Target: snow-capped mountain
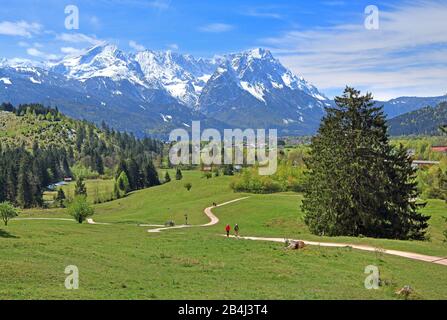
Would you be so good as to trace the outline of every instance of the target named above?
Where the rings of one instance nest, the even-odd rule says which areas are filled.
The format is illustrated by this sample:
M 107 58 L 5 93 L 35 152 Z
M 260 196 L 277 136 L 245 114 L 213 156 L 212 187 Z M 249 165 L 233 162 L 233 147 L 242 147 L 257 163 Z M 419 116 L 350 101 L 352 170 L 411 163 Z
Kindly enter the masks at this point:
M 268 50 L 257 49 L 206 59 L 170 52 L 157 52 L 148 50 L 135 53 L 126 53 L 109 44 L 100 44 L 77 56 L 71 56 L 57 62 L 9 61 L 5 59 L 0 59 L 0 102 L 8 101 L 14 104 L 27 103 L 41 103 L 52 106 L 57 106 L 67 115 L 96 122 L 105 121 L 117 129 L 131 131 L 139 135 L 164 135 L 175 128 L 189 128 L 192 120 L 201 120 L 205 126 L 219 129 L 228 128 L 277 128 L 281 134 L 312 134 L 317 129 L 325 107 L 332 103 L 315 87 L 283 66 Z M 405 114 L 407 109 L 403 108 L 398 111 Z
M 103 44 L 94 47 L 90 49 L 84 54 L 80 56 L 67 58 L 51 66 L 50 70 L 64 75 L 68 78 L 83 81 L 94 78 L 109 78 L 114 81 L 126 80 L 132 83 L 144 86 L 145 84 L 141 70 L 138 64 L 130 59 L 127 55 L 120 51 L 116 46 Z
M 248 124 L 252 128 L 262 128 L 272 126 L 280 128 L 283 133 L 305 133 L 316 129 L 316 126 L 324 113 L 324 107 L 329 104 L 326 97 L 315 87 L 285 68 L 268 50 L 255 49 L 241 53 L 228 55 L 223 63 L 217 69 L 205 86 L 199 100 L 199 110 L 209 116 L 217 118 L 223 121 L 241 126 Z
M 193 107 L 197 105 L 198 99 L 204 86 L 216 68 L 218 62 L 215 60 L 196 59 L 190 55 L 181 55 L 170 51 L 164 52 L 155 52 L 147 50 L 138 53 L 134 56 L 134 60 L 139 64 L 146 80 L 150 83 L 157 83 L 166 89 L 170 95 L 188 106 Z

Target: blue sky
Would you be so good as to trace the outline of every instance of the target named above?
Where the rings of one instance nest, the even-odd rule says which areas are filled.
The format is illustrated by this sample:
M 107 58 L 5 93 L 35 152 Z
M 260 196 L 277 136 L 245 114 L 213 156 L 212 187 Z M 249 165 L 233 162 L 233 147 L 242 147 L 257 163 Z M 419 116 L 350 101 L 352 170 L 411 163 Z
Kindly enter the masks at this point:
M 437 0 L 352 1 L 334 0 L 306 1 L 274 0 L 121 0 L 71 1 L 51 0 L 18 0 L 0 6 L 0 57 L 39 60 L 58 59 L 69 54 L 74 54 L 100 41 L 115 43 L 124 51 L 133 51 L 145 48 L 155 50 L 171 50 L 206 57 L 258 47 L 268 48 L 288 67 L 314 84 L 330 97 L 338 94 L 346 84 L 374 92 L 377 98 L 386 99 L 403 95 L 414 95 L 425 96 L 447 94 L 447 2 Z M 79 30 L 66 30 L 65 25 L 66 15 L 64 11 L 67 5 L 77 5 L 80 13 Z M 380 26 L 378 30 L 367 30 L 364 25 L 367 5 L 376 5 L 379 10 Z

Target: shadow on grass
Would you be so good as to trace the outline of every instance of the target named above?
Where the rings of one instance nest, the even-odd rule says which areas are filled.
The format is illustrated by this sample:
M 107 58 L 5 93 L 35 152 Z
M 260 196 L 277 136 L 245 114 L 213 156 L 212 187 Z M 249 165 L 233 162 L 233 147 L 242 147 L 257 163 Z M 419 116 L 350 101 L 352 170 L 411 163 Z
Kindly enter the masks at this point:
M 2 229 L 0 229 L 0 238 L 12 238 L 17 239 L 20 238 Z

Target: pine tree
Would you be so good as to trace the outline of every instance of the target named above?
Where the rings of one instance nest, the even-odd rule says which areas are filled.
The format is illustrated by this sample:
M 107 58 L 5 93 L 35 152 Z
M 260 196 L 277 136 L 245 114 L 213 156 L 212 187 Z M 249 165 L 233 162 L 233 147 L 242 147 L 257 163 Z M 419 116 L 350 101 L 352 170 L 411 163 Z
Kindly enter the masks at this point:
M 412 162 L 403 148 L 393 148 L 389 142 L 386 121 L 381 107 L 375 107 L 371 93 L 361 97 L 359 91 L 347 87 L 343 95 L 335 99 L 336 107 L 329 107 L 317 134 L 312 140 L 310 156 L 307 162 L 309 172 L 306 178 L 305 197 L 302 207 L 305 214 L 305 222 L 314 234 L 332 236 L 363 236 L 405 239 L 423 239 L 429 218 L 418 213 L 414 200 L 418 195 L 415 180 L 415 171 L 412 167 Z
M 6 194 L 5 189 L 6 185 L 4 173 L 0 171 L 0 203 L 5 201 L 6 199 Z
M 144 179 L 145 179 L 144 183 L 144 187 L 151 187 L 160 185 L 160 182 L 159 177 L 157 171 L 154 166 L 152 162 L 150 162 L 144 166 Z
M 35 157 L 33 160 L 31 173 L 30 171 L 29 176 L 31 189 L 32 205 L 32 206 L 39 207 L 43 206 L 43 192 L 40 168 L 38 160 Z
M 23 208 L 28 208 L 32 206 L 33 200 L 32 189 L 30 179 L 30 177 L 28 173 L 30 169 L 31 165 L 29 157 L 25 153 L 20 161 L 17 182 L 17 196 L 16 201 L 19 206 Z
M 102 158 L 98 152 L 94 153 L 94 162 L 95 170 L 101 175 L 105 174 L 104 173 L 104 164 Z
M 176 174 L 176 180 L 182 180 L 183 178 L 183 176 L 181 170 L 178 168 L 177 167 Z
M 142 181 L 140 173 L 141 173 L 138 165 L 136 161 L 133 158 L 129 160 L 128 165 L 128 173 L 127 173 L 131 190 L 137 190 L 141 188 L 140 181 Z
M 84 180 L 81 176 L 76 182 L 74 194 L 76 195 L 74 196 L 87 196 L 87 190 L 85 185 Z
M 6 199 L 10 201 L 15 203 L 16 202 L 17 190 L 17 186 L 16 171 L 15 171 L 13 166 L 11 164 L 6 172 L 6 186 L 5 191 Z
M 64 201 L 66 200 L 66 196 L 62 188 L 59 188 L 57 194 L 55 201 L 59 206 L 59 207 L 63 208 L 64 206 Z
M 168 171 L 167 173 L 166 171 L 165 178 L 165 183 L 167 183 L 171 182 L 171 178 Z
M 127 163 L 122 159 L 121 159 L 117 167 L 115 174 L 115 179 L 118 179 L 122 172 L 125 172 L 127 176 L 128 174 Z

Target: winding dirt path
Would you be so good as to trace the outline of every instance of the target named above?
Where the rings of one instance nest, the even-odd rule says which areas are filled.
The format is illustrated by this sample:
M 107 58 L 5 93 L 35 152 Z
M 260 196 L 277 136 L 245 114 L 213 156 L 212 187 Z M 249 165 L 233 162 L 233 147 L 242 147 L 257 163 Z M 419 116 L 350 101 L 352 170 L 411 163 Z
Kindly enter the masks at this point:
M 151 233 L 157 233 L 168 230 L 179 229 L 195 227 L 208 227 L 213 226 L 219 223 L 219 218 L 213 214 L 212 209 L 215 208 L 224 206 L 240 201 L 247 199 L 249 197 L 243 197 L 245 198 L 241 198 L 233 200 L 220 204 L 216 206 L 209 207 L 204 210 L 205 215 L 210 219 L 210 222 L 206 224 L 200 225 L 182 225 L 171 227 L 162 227 L 154 229 L 149 229 L 148 232 Z M 142 226 L 152 226 L 150 225 L 139 225 Z
M 63 218 L 13 218 L 15 219 L 11 219 L 11 221 L 37 221 L 41 220 L 46 221 L 64 221 L 78 223 L 78 222 L 73 219 Z M 93 219 L 89 218 L 87 219 L 86 220 L 87 224 L 96 225 L 111 225 L 108 223 L 96 223 Z
M 298 240 L 289 240 L 292 241 L 303 241 L 306 245 L 313 246 L 327 247 L 338 248 L 351 248 L 353 249 L 371 252 L 379 252 L 385 254 L 397 256 L 420 261 L 443 265 L 447 266 L 447 257 L 440 257 L 432 256 L 409 252 L 394 250 L 390 250 L 364 245 L 360 245 L 340 243 L 314 242 L 310 241 Z M 253 237 L 239 237 L 238 239 L 257 241 L 265 241 L 272 242 L 285 243 L 286 239 L 282 238 Z M 235 236 L 231 236 L 231 238 L 238 238 Z
M 303 241 L 306 245 L 313 246 L 340 248 L 350 248 L 370 252 L 379 252 L 385 254 L 402 257 L 410 259 L 441 265 L 447 266 L 447 257 L 438 257 L 403 251 L 383 249 L 366 245 L 340 243 L 318 242 L 299 240 L 292 240 L 295 241 Z M 208 227 L 213 226 L 219 223 L 219 218 L 211 211 L 215 208 L 224 206 L 247 199 L 250 197 L 245 197 L 226 202 L 215 206 L 209 207 L 204 210 L 205 215 L 210 219 L 209 223 L 201 225 L 182 225 L 171 227 L 165 227 L 160 225 L 142 224 L 138 226 L 143 227 L 158 227 L 155 229 L 150 229 L 146 231 L 149 233 L 159 233 L 163 231 L 188 228 L 197 227 Z M 286 239 L 282 238 L 258 237 L 251 237 L 247 236 L 245 237 L 238 237 L 238 239 L 257 241 L 266 241 L 271 242 L 284 243 Z M 58 218 L 16 218 L 11 221 L 44 220 L 76 222 L 72 219 Z M 92 225 L 111 225 L 108 223 L 98 223 L 90 218 L 85 221 Z M 231 238 L 236 238 L 235 236 L 231 236 Z

